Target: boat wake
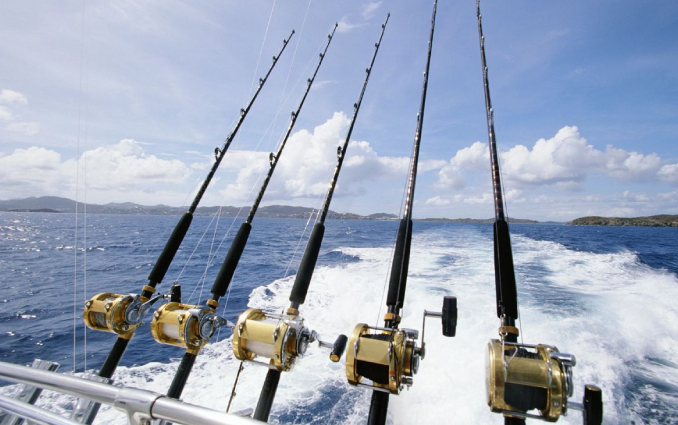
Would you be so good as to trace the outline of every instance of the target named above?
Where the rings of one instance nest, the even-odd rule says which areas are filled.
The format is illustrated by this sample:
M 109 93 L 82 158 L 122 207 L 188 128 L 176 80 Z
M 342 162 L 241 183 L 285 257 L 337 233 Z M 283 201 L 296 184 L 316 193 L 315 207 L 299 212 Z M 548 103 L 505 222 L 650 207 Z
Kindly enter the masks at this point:
M 595 383 L 603 389 L 606 424 L 639 423 L 678 424 L 678 365 L 672 358 L 678 336 L 678 310 L 672 300 L 678 298 L 678 280 L 674 274 L 644 265 L 633 252 L 602 254 L 571 250 L 560 244 L 517 235 L 513 237 L 519 293 L 522 334 L 525 343 L 547 343 L 578 356 L 574 371 L 575 399 L 582 399 L 584 383 Z M 457 295 L 459 302 L 459 320 L 455 339 L 443 338 L 438 320 L 427 319 L 427 354 L 410 390 L 390 399 L 388 423 L 401 424 L 460 423 L 499 424 L 503 418 L 488 411 L 485 398 L 485 353 L 488 340 L 497 336 L 491 238 L 483 226 L 447 226 L 415 233 L 402 327 L 420 328 L 423 309 L 440 310 L 443 295 Z M 379 311 L 388 274 L 392 248 L 344 246 L 330 251 L 334 265 L 317 267 L 306 303 L 300 308 L 307 325 L 327 340 L 334 340 L 339 333 L 348 334 L 358 322 L 380 325 Z M 292 372 L 283 374 L 271 415 L 272 423 L 364 423 L 369 407 L 369 391 L 347 385 L 343 363 L 330 363 L 326 351 L 313 347 Z M 230 337 L 208 346 L 199 357 L 184 392 L 183 400 L 220 410 L 226 409 L 239 363 L 232 355 Z M 151 363 L 130 367 L 118 367 L 115 384 L 165 392 L 178 366 L 178 358 L 166 363 Z M 286 306 L 294 275 L 256 288 L 250 295 L 249 306 L 275 312 Z M 267 369 L 246 363 L 230 412 L 255 406 Z M 46 392 L 40 402 L 66 414 L 74 404 L 68 397 Z M 124 424 L 127 418 L 109 407 L 100 413 L 95 423 Z M 581 424 L 581 414 L 574 411 L 560 423 Z

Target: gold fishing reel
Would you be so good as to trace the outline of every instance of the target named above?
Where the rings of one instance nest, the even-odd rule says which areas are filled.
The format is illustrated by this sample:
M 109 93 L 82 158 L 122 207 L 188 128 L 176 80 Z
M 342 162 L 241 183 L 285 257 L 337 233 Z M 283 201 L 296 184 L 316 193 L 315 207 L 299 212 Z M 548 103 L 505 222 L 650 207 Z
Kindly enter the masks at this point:
M 493 339 L 488 343 L 486 386 L 488 404 L 493 412 L 497 412 L 509 417 L 540 419 L 549 422 L 556 422 L 561 415 L 567 415 L 568 409 L 584 411 L 585 425 L 602 424 L 602 404 L 601 389 L 587 384 L 583 403 L 567 401 L 574 393 L 572 368 L 577 364 L 573 355 L 560 352 L 556 347 L 543 344 L 533 345 L 513 343 Z M 540 414 L 529 414 L 525 412 L 536 408 Z
M 83 315 L 83 319 L 87 327 L 94 330 L 116 333 L 120 337 L 126 339 L 131 339 L 136 329 L 141 326 L 143 317 L 150 307 L 152 303 L 147 298 L 140 295 L 132 294 L 125 295 L 112 293 L 99 293 L 85 303 Z
M 409 329 L 392 329 L 372 327 L 361 322 L 354 329 L 349 340 L 349 348 L 346 359 L 346 375 L 349 383 L 358 386 L 369 386 L 376 390 L 398 395 L 405 386 L 410 387 L 413 382 L 412 376 L 418 372 L 421 355 L 416 343 L 418 336 L 418 331 Z M 361 384 L 363 377 L 372 381 L 372 385 Z
M 300 317 L 295 309 L 288 309 L 288 314 L 277 314 L 267 313 L 259 309 L 248 309 L 240 315 L 234 329 L 232 347 L 236 358 L 262 365 L 274 370 L 283 371 L 288 371 L 292 369 L 299 358 L 305 355 L 310 344 L 317 341 L 321 347 L 331 349 L 330 359 L 334 362 L 338 362 L 345 348 L 347 338 L 341 334 L 335 343 L 328 343 L 319 340 L 317 333 L 304 326 L 304 319 Z M 269 359 L 267 363 L 255 360 L 258 358 Z
M 160 343 L 185 348 L 188 353 L 197 355 L 203 347 L 207 344 L 218 328 L 226 325 L 233 326 L 233 324 L 215 313 L 215 309 L 218 305 L 216 301 L 210 300 L 207 306 L 183 304 L 179 302 L 170 302 L 159 307 L 154 314 L 151 324 L 151 331 L 155 340 Z
M 421 347 L 417 345 L 419 334 L 418 330 L 401 328 L 385 328 L 375 327 L 362 323 L 356 326 L 350 336 L 346 358 L 346 374 L 348 382 L 352 385 L 366 387 L 379 391 L 397 395 L 400 391 L 413 385 L 413 377 L 418 371 L 420 362 L 425 356 L 425 345 L 424 338 L 426 317 L 440 317 L 442 322 L 443 335 L 450 337 L 455 336 L 457 317 L 457 305 L 455 296 L 444 297 L 443 312 L 434 312 L 424 311 L 422 329 Z M 363 384 L 363 378 L 370 380 L 371 384 Z M 392 312 L 386 314 L 391 318 L 395 317 Z

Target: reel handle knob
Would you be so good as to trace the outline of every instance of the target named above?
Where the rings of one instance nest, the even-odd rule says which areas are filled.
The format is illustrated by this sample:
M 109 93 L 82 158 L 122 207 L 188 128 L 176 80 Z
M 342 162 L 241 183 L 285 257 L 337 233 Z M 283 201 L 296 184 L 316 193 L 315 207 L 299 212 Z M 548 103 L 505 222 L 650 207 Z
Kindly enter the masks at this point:
M 442 332 L 444 336 L 449 337 L 454 337 L 456 333 L 457 317 L 457 298 L 453 296 L 445 296 L 443 301 L 442 318 Z
M 330 360 L 333 362 L 338 362 L 341 358 L 345 350 L 347 343 L 348 339 L 346 335 L 341 334 L 337 338 L 332 347 L 330 355 Z
M 584 409 L 584 425 L 598 425 L 602 424 L 603 416 L 603 409 L 602 392 L 600 388 L 592 385 L 586 385 L 583 401 Z

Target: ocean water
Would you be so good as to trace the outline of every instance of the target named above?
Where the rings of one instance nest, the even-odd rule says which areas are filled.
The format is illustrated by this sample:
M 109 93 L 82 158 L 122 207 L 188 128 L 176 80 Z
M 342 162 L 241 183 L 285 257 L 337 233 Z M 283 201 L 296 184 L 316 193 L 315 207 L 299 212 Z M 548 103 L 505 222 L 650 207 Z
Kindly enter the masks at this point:
M 556 224 L 516 225 L 511 226 L 518 284 L 522 334 L 524 343 L 546 343 L 577 356 L 574 399 L 580 402 L 586 382 L 602 387 L 606 424 L 678 424 L 678 254 L 678 229 L 577 227 Z M 79 219 L 76 245 L 73 214 L 0 213 L 0 360 L 28 365 L 35 357 L 61 362 L 61 371 L 97 370 L 116 337 L 84 329 L 81 317 L 84 301 L 98 292 L 138 292 L 175 222 L 175 217 L 94 215 Z M 460 306 L 456 338 L 443 338 L 437 320 L 427 319 L 427 354 L 410 390 L 390 399 L 389 423 L 402 424 L 466 423 L 503 424 L 502 416 L 491 413 L 485 403 L 485 349 L 488 339 L 496 337 L 498 324 L 495 307 L 491 225 L 415 222 L 410 273 L 402 326 L 420 329 L 423 309 L 440 311 L 443 295 L 456 295 Z M 350 332 L 357 323 L 381 324 L 385 286 L 397 223 L 390 221 L 354 221 L 328 220 L 325 240 L 306 302 L 300 310 L 308 326 L 328 340 Z M 250 239 L 234 279 L 224 315 L 232 321 L 249 306 L 277 312 L 285 307 L 310 227 L 304 219 L 255 219 Z M 346 381 L 343 362 L 331 364 L 325 351 L 314 346 L 291 373 L 283 374 L 270 420 L 275 423 L 365 423 L 370 392 L 352 387 Z M 205 299 L 240 220 L 197 217 L 161 288 L 166 290 L 175 279 L 181 284 L 185 303 Z M 163 392 L 168 388 L 183 350 L 155 343 L 146 324 L 134 337 L 114 377 L 116 383 Z M 226 330 L 200 354 L 182 399 L 225 411 L 239 364 L 231 352 L 230 333 Z M 241 376 L 231 410 L 254 407 L 267 370 L 248 363 Z M 66 414 L 74 406 L 71 398 L 46 392 L 39 403 Z M 96 423 L 125 423 L 127 418 L 113 409 L 102 409 Z M 572 411 L 561 423 L 581 424 L 580 413 Z M 12 393 L 16 387 L 6 384 L 0 393 Z

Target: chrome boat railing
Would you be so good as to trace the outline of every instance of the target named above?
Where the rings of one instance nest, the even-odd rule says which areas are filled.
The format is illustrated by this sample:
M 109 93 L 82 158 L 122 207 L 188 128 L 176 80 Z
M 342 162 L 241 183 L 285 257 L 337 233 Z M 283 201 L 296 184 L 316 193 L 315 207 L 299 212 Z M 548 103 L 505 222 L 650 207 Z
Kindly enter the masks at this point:
M 131 425 L 149 425 L 151 420 L 158 419 L 178 424 L 193 425 L 248 425 L 260 423 L 249 418 L 226 413 L 172 399 L 164 395 L 141 389 L 119 387 L 60 373 L 0 362 L 0 380 L 23 384 L 91 400 L 103 404 L 110 405 L 127 414 Z M 78 424 L 77 422 L 31 404 L 4 396 L 0 396 L 0 410 L 36 423 L 55 425 Z

